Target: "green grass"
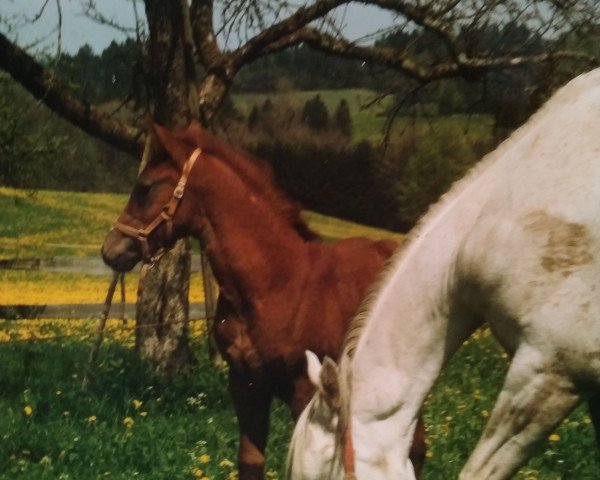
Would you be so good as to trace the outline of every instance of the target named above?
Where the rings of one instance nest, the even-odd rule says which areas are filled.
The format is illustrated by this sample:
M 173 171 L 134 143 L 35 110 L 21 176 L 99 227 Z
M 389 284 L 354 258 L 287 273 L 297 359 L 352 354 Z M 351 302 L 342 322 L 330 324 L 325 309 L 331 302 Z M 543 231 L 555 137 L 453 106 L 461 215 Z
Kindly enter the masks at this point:
M 0 343 L 0 479 L 97 479 L 102 478 L 193 479 L 201 468 L 210 479 L 227 479 L 235 467 L 219 465 L 223 460 L 236 461 L 237 429 L 232 406 L 226 391 L 225 371 L 212 369 L 206 361 L 205 341 L 195 340 L 198 363 L 190 374 L 170 384 L 161 383 L 131 349 L 115 341 L 103 344 L 91 386 L 86 392 L 79 389 L 90 345 L 80 340 L 69 340 L 33 343 Z M 452 361 L 436 385 L 424 409 L 431 458 L 427 461 L 424 474 L 425 480 L 443 480 L 455 478 L 479 436 L 502 383 L 507 363 L 489 332 L 483 331 L 467 343 Z M 65 254 L 96 255 L 105 232 L 126 201 L 124 196 L 97 195 L 42 191 L 30 198 L 26 192 L 0 189 L 0 207 L 2 214 L 0 241 L 2 256 L 32 256 Z M 600 458 L 586 410 L 581 406 L 557 431 L 558 441 L 545 443 L 517 477 L 522 480 L 595 479 L 600 471 Z M 288 411 L 278 403 L 273 413 L 268 456 L 269 467 L 281 478 L 291 426 Z M 311 225 L 328 238 L 358 235 L 380 238 L 390 233 L 306 212 Z M 53 243 L 91 245 L 94 249 L 48 246 L 49 238 Z M 128 416 L 134 423 L 130 428 L 122 423 Z M 26 321 L 14 325 L 28 329 Z M 32 409 L 30 416 L 24 410 L 28 405 Z M 135 409 L 134 400 L 143 402 Z M 0 333 L 7 329 L 3 322 Z
M 3 368 L 0 372 L 0 430 L 2 437 L 0 444 L 0 479 L 92 479 L 97 478 L 190 479 L 195 477 L 194 470 L 200 468 L 211 479 L 226 479 L 235 466 L 220 465 L 224 461 L 235 462 L 237 446 L 237 430 L 235 417 L 226 390 L 226 372 L 209 367 L 202 345 L 198 347 L 199 364 L 193 373 L 168 384 L 161 382 L 132 351 L 115 343 L 105 344 L 101 350 L 98 366 L 88 389 L 81 392 L 81 375 L 88 355 L 88 345 L 80 342 L 69 341 L 60 343 L 6 344 L 0 345 Z M 288 440 L 290 425 L 289 415 L 278 406 L 272 428 L 271 445 L 284 445 Z M 283 460 L 284 450 L 280 448 L 270 454 L 270 462 L 277 467 Z
M 121 195 L 47 191 L 41 190 L 32 195 L 25 191 L 0 187 L 0 211 L 2 215 L 0 226 L 0 258 L 42 258 L 65 255 L 86 256 L 97 256 L 104 237 L 126 203 L 127 196 Z M 312 227 L 329 240 L 351 236 L 365 236 L 373 238 L 384 238 L 399 235 L 383 230 L 369 227 L 306 211 L 306 217 Z
M 208 365 L 204 342 L 195 343 L 198 363 L 191 373 L 169 384 L 161 382 L 132 350 L 114 342 L 105 342 L 89 389 L 81 391 L 81 374 L 86 363 L 89 345 L 79 340 L 28 344 L 1 344 L 0 394 L 0 479 L 92 479 L 97 478 L 192 479 L 198 467 L 211 479 L 226 479 L 235 468 L 220 463 L 224 461 L 236 462 L 237 429 L 232 407 L 226 389 L 226 373 Z M 455 478 L 483 428 L 485 413 L 490 411 L 507 365 L 494 341 L 485 333 L 469 341 L 445 371 L 424 408 L 431 456 L 427 461 L 423 479 L 442 480 Z M 560 440 L 544 445 L 517 477 L 524 480 L 595 479 L 600 468 L 600 459 L 586 411 L 581 407 L 557 430 Z M 291 428 L 289 414 L 284 406 L 277 404 L 273 412 L 268 451 L 268 468 L 275 478 L 282 478 L 284 461 Z M 127 417 L 134 421 L 130 428 L 123 423 Z M 28 405 L 33 412 L 27 416 L 24 410 Z
M 58 192 L 41 190 L 31 194 L 25 191 L 0 187 L 0 210 L 2 214 L 2 220 L 0 224 L 0 258 L 41 258 L 60 255 L 71 255 L 86 256 L 97 255 L 103 238 L 125 204 L 127 196 L 121 195 L 99 194 L 68 192 Z

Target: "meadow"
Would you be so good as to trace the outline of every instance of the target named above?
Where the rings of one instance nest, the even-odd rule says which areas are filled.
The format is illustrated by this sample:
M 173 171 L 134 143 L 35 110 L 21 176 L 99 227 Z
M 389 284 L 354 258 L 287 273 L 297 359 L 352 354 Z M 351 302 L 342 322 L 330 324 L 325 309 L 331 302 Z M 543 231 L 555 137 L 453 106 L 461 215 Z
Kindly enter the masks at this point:
M 215 369 L 208 363 L 203 320 L 194 320 L 191 336 L 198 361 L 188 373 L 168 383 L 155 376 L 149 366 L 137 357 L 132 347 L 133 322 L 111 319 L 89 387 L 81 389 L 81 382 L 96 322 L 92 319 L 68 320 L 0 320 L 0 479 L 234 479 L 238 427 L 226 390 L 226 369 Z M 423 479 L 432 480 L 455 478 L 477 439 L 493 405 L 509 361 L 485 328 L 475 333 L 453 359 L 429 397 L 423 412 L 427 426 L 428 452 Z M 0 259 L 63 256 L 96 257 L 103 236 L 125 202 L 125 196 L 41 191 L 34 193 L 0 188 Z M 517 476 L 521 480 L 596 479 L 600 470 L 600 460 L 587 410 L 582 405 L 549 438 Z M 0 304 L 102 302 L 109 279 L 92 275 L 0 270 Z M 283 465 L 292 424 L 285 407 L 278 403 L 274 407 L 268 451 L 268 478 L 283 479 Z M 380 238 L 394 234 L 306 212 L 310 225 L 330 240 L 354 234 Z M 192 297 L 202 299 L 199 279 L 192 279 Z M 136 294 L 134 277 L 129 295 Z
M 333 115 L 342 100 L 347 102 L 352 120 L 353 130 L 353 141 L 358 142 L 364 140 L 370 141 L 375 145 L 379 145 L 388 119 L 388 110 L 394 105 L 394 98 L 390 95 L 382 96 L 369 89 L 349 88 L 341 89 L 306 91 L 298 91 L 294 90 L 271 93 L 255 93 L 233 94 L 233 103 L 246 118 L 254 106 L 260 107 L 268 99 L 275 104 L 292 106 L 296 111 L 302 111 L 303 105 L 309 100 L 319 95 L 325 104 L 330 115 Z M 457 114 L 443 117 L 432 116 L 424 120 L 405 116 L 397 116 L 393 123 L 393 130 L 399 133 L 403 132 L 409 124 L 415 122 L 427 128 L 434 129 L 438 126 L 445 128 L 450 123 L 457 125 L 463 130 L 469 130 L 473 132 L 488 133 L 493 125 L 493 119 L 488 115 L 481 115 L 477 114 L 469 115 Z

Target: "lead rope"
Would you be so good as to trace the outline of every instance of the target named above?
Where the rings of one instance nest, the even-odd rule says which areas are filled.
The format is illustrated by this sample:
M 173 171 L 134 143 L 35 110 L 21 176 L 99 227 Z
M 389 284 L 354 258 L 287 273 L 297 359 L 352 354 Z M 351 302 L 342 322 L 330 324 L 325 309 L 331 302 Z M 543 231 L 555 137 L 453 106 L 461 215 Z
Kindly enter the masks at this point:
M 100 317 L 98 326 L 96 332 L 95 339 L 90 352 L 86 369 L 84 373 L 81 387 L 83 391 L 89 385 L 89 377 L 94 364 L 97 358 L 98 352 L 104 337 L 104 331 L 106 323 L 110 310 L 113 298 L 119 278 L 122 275 L 118 272 L 114 271 L 113 276 L 109 285 L 104 305 L 103 311 Z
M 88 363 L 83 376 L 82 385 L 82 390 L 88 386 L 90 374 L 97 357 L 99 349 L 103 340 L 106 323 L 109 314 L 117 283 L 121 280 L 121 300 L 123 308 L 122 315 L 122 320 L 125 324 L 125 274 L 113 271 L 113 276 L 109 284 L 102 313 L 100 317 L 98 326 L 96 332 L 95 339 L 88 358 Z M 138 176 L 148 162 L 150 156 L 152 140 L 152 135 L 148 134 L 144 143 L 144 148 L 138 171 Z M 145 274 L 144 265 L 140 277 L 140 281 Z

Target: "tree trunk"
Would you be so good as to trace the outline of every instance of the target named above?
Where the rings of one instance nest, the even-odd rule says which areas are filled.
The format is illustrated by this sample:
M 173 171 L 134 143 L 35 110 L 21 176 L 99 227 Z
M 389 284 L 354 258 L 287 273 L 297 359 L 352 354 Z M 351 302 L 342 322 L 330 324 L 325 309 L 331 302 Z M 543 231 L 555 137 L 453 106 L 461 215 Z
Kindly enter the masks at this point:
M 188 341 L 190 252 L 187 240 L 182 240 L 152 268 L 144 268 L 145 273 L 140 280 L 136 315 L 137 325 L 136 346 L 142 356 L 151 359 L 155 364 L 157 371 L 166 377 L 171 377 L 187 368 L 193 358 Z M 183 31 L 183 16 L 180 0 L 145 0 L 146 12 L 150 31 L 149 44 L 151 63 L 149 84 L 153 89 L 151 95 L 154 101 L 154 121 L 171 128 L 188 124 L 192 116 L 188 104 L 189 83 L 186 74 L 185 51 Z
M 143 266 L 139 287 L 136 317 L 137 323 L 136 347 L 143 357 L 151 359 L 160 373 L 165 377 L 170 378 L 185 369 L 193 360 L 188 340 L 189 299 L 188 301 L 190 266 L 189 242 L 181 239 L 154 267 Z

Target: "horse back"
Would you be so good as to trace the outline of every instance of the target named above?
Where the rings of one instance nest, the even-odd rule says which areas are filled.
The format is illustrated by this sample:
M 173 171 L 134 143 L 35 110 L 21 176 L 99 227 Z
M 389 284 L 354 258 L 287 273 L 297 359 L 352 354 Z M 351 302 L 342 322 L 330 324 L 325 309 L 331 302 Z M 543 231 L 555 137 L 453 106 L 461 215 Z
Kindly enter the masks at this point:
M 312 254 L 311 270 L 303 303 L 298 320 L 304 327 L 299 331 L 303 338 L 299 343 L 321 356 L 328 355 L 335 358 L 339 352 L 347 327 L 390 258 L 398 247 L 398 243 L 392 240 L 372 240 L 360 237 L 356 237 L 338 241 L 332 244 L 316 244 Z

